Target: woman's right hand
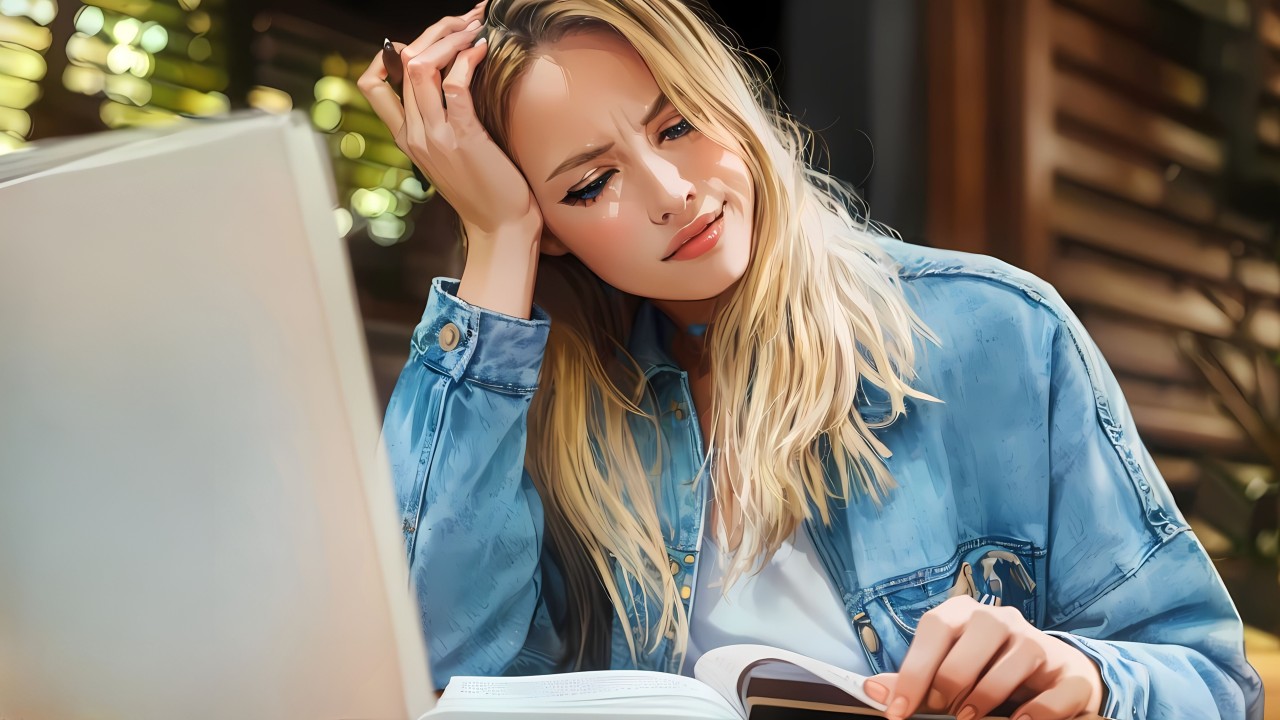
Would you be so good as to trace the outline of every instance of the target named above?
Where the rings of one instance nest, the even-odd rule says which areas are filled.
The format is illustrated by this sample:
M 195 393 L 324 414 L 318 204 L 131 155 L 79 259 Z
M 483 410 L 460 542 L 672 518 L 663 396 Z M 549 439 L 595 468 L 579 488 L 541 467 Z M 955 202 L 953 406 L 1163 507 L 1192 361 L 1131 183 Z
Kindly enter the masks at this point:
M 469 87 L 476 67 L 487 52 L 487 43 L 473 44 L 479 33 L 483 2 L 464 15 L 446 17 L 432 25 L 408 46 L 396 45 L 404 65 L 403 104 L 387 81 L 387 71 L 380 52 L 356 83 L 382 122 L 390 129 L 398 147 L 425 173 L 440 195 L 456 210 L 473 243 L 477 236 L 500 237 L 511 228 L 521 228 L 536 241 L 542 226 L 541 214 L 526 180 L 509 157 L 496 145 L 476 116 Z

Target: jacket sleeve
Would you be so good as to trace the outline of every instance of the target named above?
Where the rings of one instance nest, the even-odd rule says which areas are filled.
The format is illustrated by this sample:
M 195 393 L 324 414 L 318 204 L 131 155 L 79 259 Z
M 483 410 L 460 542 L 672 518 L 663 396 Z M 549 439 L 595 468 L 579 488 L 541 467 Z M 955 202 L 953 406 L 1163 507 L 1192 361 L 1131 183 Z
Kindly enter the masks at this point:
M 399 508 L 413 588 L 420 611 L 435 688 L 443 688 L 454 675 L 499 675 L 511 671 L 530 673 L 551 672 L 560 644 L 543 587 L 544 577 L 558 578 L 543 558 L 543 507 L 524 465 L 528 410 L 536 386 L 550 325 L 549 316 L 535 305 L 528 321 L 473 306 L 456 297 L 458 280 L 435 278 L 422 320 L 414 330 L 409 358 L 397 382 L 387 408 L 382 431 Z
M 1261 720 L 1262 714 L 1261 682 L 1244 655 L 1242 621 L 1206 552 L 1178 510 L 1161 475 L 1135 431 L 1132 417 L 1114 376 L 1085 330 L 1063 303 L 1054 335 L 1052 385 L 1049 402 L 1051 485 L 1046 629 L 1083 652 L 1098 664 L 1107 691 L 1103 715 L 1118 719 L 1201 720 L 1212 718 Z

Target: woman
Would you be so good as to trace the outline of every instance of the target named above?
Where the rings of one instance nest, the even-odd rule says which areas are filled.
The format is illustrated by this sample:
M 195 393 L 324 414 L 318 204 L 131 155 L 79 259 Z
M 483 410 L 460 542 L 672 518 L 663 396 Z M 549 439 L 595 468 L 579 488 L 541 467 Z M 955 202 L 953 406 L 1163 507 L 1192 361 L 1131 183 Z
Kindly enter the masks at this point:
M 1120 718 L 1260 717 L 1259 682 L 1243 656 L 1240 622 L 1227 594 L 1141 443 L 1114 379 L 1076 318 L 1048 284 L 993 259 L 910 246 L 872 231 L 848 191 L 807 165 L 808 136 L 778 109 L 765 81 L 711 30 L 715 19 L 676 0 L 492 0 L 492 7 L 442 19 L 401 52 L 406 78 L 401 104 L 378 57 L 359 87 L 404 149 L 459 214 L 468 250 L 461 281 L 437 277 L 383 426 L 437 685 L 457 674 L 525 674 L 577 668 L 628 667 L 689 672 L 692 656 L 727 641 L 777 644 L 876 676 L 872 688 L 896 719 L 924 708 L 947 709 L 968 720 L 1010 699 L 1034 720 L 1098 713 Z

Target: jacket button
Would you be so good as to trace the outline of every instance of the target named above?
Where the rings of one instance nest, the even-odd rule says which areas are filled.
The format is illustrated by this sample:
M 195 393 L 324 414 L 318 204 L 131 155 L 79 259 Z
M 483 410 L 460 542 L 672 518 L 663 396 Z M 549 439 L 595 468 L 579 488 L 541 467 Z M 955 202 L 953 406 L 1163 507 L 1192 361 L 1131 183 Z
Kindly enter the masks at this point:
M 677 408 L 674 412 L 675 417 L 677 421 L 681 421 L 685 418 L 685 414 L 683 408 Z
M 691 594 L 691 586 L 683 586 L 680 591 L 681 598 L 686 600 L 690 598 Z
M 873 654 L 878 652 L 880 648 L 880 641 L 877 632 L 868 622 L 867 624 L 862 624 L 859 630 L 860 636 L 865 648 Z
M 693 563 L 695 559 L 694 555 L 690 554 L 685 556 L 684 561 L 687 564 L 691 564 Z
M 671 574 L 675 575 L 679 574 L 680 570 L 680 565 L 676 562 L 672 560 L 670 567 Z
M 448 323 L 441 328 L 438 338 L 441 349 L 447 352 L 453 350 L 457 345 L 460 338 L 460 332 L 456 325 L 452 323 Z

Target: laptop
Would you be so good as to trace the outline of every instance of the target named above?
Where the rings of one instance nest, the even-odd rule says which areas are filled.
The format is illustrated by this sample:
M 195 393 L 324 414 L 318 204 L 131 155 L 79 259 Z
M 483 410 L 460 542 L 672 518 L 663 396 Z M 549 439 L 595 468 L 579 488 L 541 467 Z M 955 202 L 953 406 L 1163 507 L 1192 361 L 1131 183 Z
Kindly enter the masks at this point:
M 425 647 L 409 581 L 391 482 L 379 437 L 380 422 L 345 245 L 335 222 L 336 197 L 328 155 L 304 115 L 241 113 L 223 119 L 73 138 L 0 157 L 0 542 L 0 719 L 17 720 L 260 718 L 415 720 L 434 705 Z

